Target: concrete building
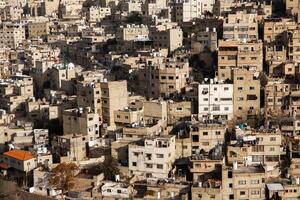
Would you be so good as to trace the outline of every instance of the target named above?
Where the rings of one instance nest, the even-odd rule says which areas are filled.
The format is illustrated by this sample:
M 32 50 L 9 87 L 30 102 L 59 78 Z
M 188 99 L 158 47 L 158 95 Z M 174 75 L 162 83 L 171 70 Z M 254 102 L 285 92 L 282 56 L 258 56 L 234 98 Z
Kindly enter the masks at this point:
M 117 128 L 115 126 L 114 111 L 122 110 L 128 106 L 128 102 L 127 81 L 108 81 L 100 82 L 100 79 L 99 82 L 91 82 L 87 81 L 87 83 L 82 82 L 77 85 L 78 90 L 77 102 L 78 106 L 83 107 L 90 107 L 93 111 L 98 113 L 101 119 L 101 123 L 105 123 L 109 128 L 113 129 Z
M 19 150 L 13 150 L 6 152 L 2 155 L 1 160 L 8 165 L 8 167 L 18 170 L 22 172 L 29 172 L 35 168 L 37 167 L 37 163 L 36 159 L 31 152 L 27 151 Z
M 233 105 L 234 120 L 239 121 L 245 122 L 246 121 L 250 123 L 255 123 L 258 118 L 260 114 L 260 81 L 258 77 L 258 74 L 246 69 L 239 69 L 237 70 L 233 70 L 233 92 L 234 96 Z
M 174 21 L 178 22 L 179 23 L 191 21 L 195 19 L 195 18 L 199 18 L 204 15 L 208 13 L 213 13 L 214 6 L 215 4 L 215 0 L 192 0 L 184 1 L 178 0 L 173 3 L 172 2 L 173 9 Z
M 74 134 L 79 135 L 87 136 L 88 141 L 92 141 L 100 137 L 100 126 L 99 115 L 96 113 L 92 112 L 90 108 L 88 107 L 84 107 L 86 108 L 82 108 L 66 110 L 63 113 L 63 131 L 64 135 Z
M 237 141 L 234 143 L 232 140 L 232 145 L 229 145 L 227 149 L 228 161 L 230 163 L 238 162 L 239 164 L 243 163 L 248 166 L 248 165 L 259 164 L 266 166 L 266 172 L 274 170 L 280 161 L 280 157 L 282 153 L 281 144 L 282 146 L 282 137 L 280 131 L 275 131 L 267 130 L 263 131 L 249 130 L 239 130 L 238 128 L 237 133 L 242 132 L 238 137 Z
M 198 118 L 201 119 L 220 119 L 229 120 L 233 119 L 233 84 L 227 84 L 222 82 L 218 82 L 213 79 L 210 79 L 210 81 L 206 81 L 207 83 L 203 82 L 203 84 L 199 84 L 198 95 L 198 102 L 199 106 L 198 111 Z
M 218 145 L 222 144 L 224 143 L 225 135 L 227 131 L 227 126 L 224 124 L 220 123 L 216 121 L 207 121 L 205 122 L 198 122 L 192 125 L 191 126 L 190 131 L 192 147 L 192 154 L 198 154 L 202 152 L 206 152 L 207 153 L 209 152 Z
M 178 48 L 182 47 L 183 43 L 183 32 L 181 28 L 179 27 L 172 27 L 174 28 L 169 28 L 164 30 L 154 29 L 150 34 L 150 39 L 153 40 L 153 47 L 160 49 L 168 49 L 170 53 L 171 52 L 172 52 Z
M 232 70 L 236 68 L 240 69 L 245 68 L 249 68 L 258 72 L 261 72 L 263 69 L 263 46 L 262 41 L 253 41 L 243 42 L 235 40 L 219 40 L 218 53 L 218 80 L 224 80 L 228 79 L 232 80 Z
M 132 197 L 134 190 L 132 186 L 128 184 L 124 183 L 106 182 L 101 188 L 101 192 L 103 197 L 106 198 L 128 198 Z
M 129 145 L 129 172 L 131 175 L 135 175 L 147 177 L 168 178 L 169 173 L 172 168 L 172 164 L 175 159 L 175 136 L 162 136 L 158 137 L 150 138 L 145 138 L 145 139 L 135 143 Z
M 259 165 L 255 166 L 237 166 L 236 164 L 233 168 L 227 167 L 223 167 L 222 172 L 222 199 L 226 200 L 235 199 L 259 199 L 261 200 L 265 199 L 265 186 L 266 176 L 265 171 L 263 167 Z
M 35 38 L 44 36 L 48 35 L 50 31 L 49 26 L 49 22 L 45 21 L 47 22 L 30 22 L 28 25 L 28 37 L 31 38 Z
M 58 136 L 53 139 L 52 141 L 53 157 L 57 159 L 59 159 L 60 163 L 64 162 L 77 161 L 81 161 L 87 158 L 87 150 L 88 136 L 83 136 L 72 134 L 70 135 Z
M 140 70 L 139 75 L 139 82 L 140 92 L 144 95 L 149 98 L 154 98 L 175 96 L 178 94 L 180 94 L 187 84 L 187 80 L 189 76 L 189 66 L 188 61 L 183 58 L 165 58 L 162 62 L 158 63 L 153 63 L 150 61 L 146 63 L 144 68 Z
M 238 12 L 234 14 L 228 14 L 227 18 L 225 18 L 223 25 L 223 37 L 224 39 L 243 40 L 257 40 L 258 38 L 258 29 L 257 14 L 253 14 L 251 13 L 247 14 L 243 12 Z
M 116 34 L 116 40 L 121 42 L 122 41 L 134 41 L 140 38 L 145 38 L 145 39 L 149 38 L 149 31 L 148 26 L 141 24 L 143 25 L 139 25 L 131 24 L 133 25 L 128 24 L 125 26 L 121 26 L 117 29 Z
M 94 22 L 94 23 L 99 21 L 104 18 L 111 15 L 111 9 L 108 7 L 97 7 L 91 6 L 93 7 L 90 7 L 87 13 L 87 18 L 90 23 L 93 22 Z
M 32 77 L 24 75 L 15 75 L 10 77 L 10 79 L 6 79 L 4 82 L 0 83 L 0 103 L 0 107 L 10 113 L 22 114 L 22 112 L 25 101 L 33 96 L 33 82 Z
M 22 25 L 18 24 L 3 24 L 3 25 L 0 29 L 0 46 L 1 48 L 5 47 L 9 47 L 10 48 L 15 49 L 19 46 L 21 42 L 25 40 L 25 29 Z

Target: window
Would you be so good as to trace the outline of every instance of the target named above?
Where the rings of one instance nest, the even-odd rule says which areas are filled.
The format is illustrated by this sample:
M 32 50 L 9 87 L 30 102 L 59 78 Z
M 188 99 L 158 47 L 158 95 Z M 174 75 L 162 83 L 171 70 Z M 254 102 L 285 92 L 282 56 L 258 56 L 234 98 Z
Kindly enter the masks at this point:
M 251 180 L 251 184 L 259 184 L 259 180 L 257 179 L 253 180 Z
M 120 195 L 121 191 L 122 190 L 117 190 L 117 194 L 118 192 Z
M 221 135 L 221 132 L 220 131 L 216 131 L 215 134 L 217 135 Z
M 206 136 L 208 135 L 208 132 L 203 132 L 203 135 Z
M 157 164 L 157 169 L 163 169 L 163 165 L 161 164 Z
M 132 162 L 132 166 L 137 166 L 137 163 L 136 162 Z
M 258 190 L 251 190 L 251 195 L 259 195 L 260 193 L 260 191 Z
M 237 77 L 237 80 L 244 80 L 244 77 Z
M 146 164 L 146 168 L 152 168 L 152 164 Z
M 254 90 L 255 88 L 252 86 L 250 86 L 250 90 Z
M 270 147 L 269 151 L 275 151 L 275 148 L 274 147 Z
M 228 87 L 224 87 L 224 91 L 226 91 L 230 89 Z
M 255 152 L 264 152 L 264 146 L 262 145 L 255 145 L 257 146 L 252 146 L 252 151 Z
M 241 90 L 243 90 L 243 87 L 238 87 L 239 92 Z
M 199 142 L 199 136 L 197 135 L 192 135 L 192 141 L 195 142 Z
M 156 157 L 159 158 L 164 158 L 164 154 L 156 154 Z
M 108 191 L 110 194 L 111 190 L 112 189 L 107 189 L 107 193 Z
M 276 137 L 270 137 L 270 141 L 276 141 Z
M 246 180 L 239 180 L 238 183 L 240 185 L 246 185 Z
M 243 196 L 246 194 L 245 191 L 240 191 L 240 195 Z

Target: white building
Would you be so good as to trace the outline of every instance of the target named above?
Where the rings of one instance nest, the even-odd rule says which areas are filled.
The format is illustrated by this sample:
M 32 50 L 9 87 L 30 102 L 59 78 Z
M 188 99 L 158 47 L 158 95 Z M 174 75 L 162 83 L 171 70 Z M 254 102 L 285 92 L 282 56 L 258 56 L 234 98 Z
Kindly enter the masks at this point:
M 107 182 L 102 186 L 101 191 L 103 197 L 120 198 L 124 198 L 129 199 L 133 193 L 133 187 L 128 184 L 116 182 Z
M 208 12 L 212 13 L 214 8 L 215 2 L 215 0 L 175 0 L 175 3 L 174 10 L 176 22 L 187 22 L 192 20 L 195 18 L 199 18 L 207 12 Z
M 154 138 L 148 138 L 129 145 L 129 173 L 132 175 L 160 178 L 168 178 L 169 173 L 172 168 L 172 165 L 175 159 L 175 136 L 168 135 L 166 136 L 162 136 Z
M 233 118 L 233 84 L 229 84 L 218 82 L 215 80 L 211 79 L 209 83 L 207 83 L 199 84 L 198 103 L 199 103 L 198 114 L 199 119 L 221 119 L 219 118 L 230 120 Z

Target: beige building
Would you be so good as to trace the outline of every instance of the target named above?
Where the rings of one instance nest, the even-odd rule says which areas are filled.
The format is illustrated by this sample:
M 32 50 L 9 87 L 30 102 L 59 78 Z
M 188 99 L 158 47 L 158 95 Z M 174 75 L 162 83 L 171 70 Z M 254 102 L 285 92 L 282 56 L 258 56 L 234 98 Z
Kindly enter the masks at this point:
M 106 124 L 109 128 L 113 129 L 117 128 L 115 126 L 114 111 L 122 110 L 128 106 L 128 102 L 127 81 L 106 81 L 97 83 L 93 82 L 87 83 L 88 82 L 83 82 L 78 84 L 78 93 L 77 100 L 78 106 L 82 107 L 86 107 L 86 106 L 90 107 L 93 111 L 98 113 L 101 119 L 101 123 Z
M 44 16 L 48 16 L 58 12 L 60 0 L 44 0 L 41 4 L 41 15 Z
M 192 114 L 192 102 L 190 101 L 170 101 L 172 100 L 168 101 L 167 121 L 168 125 L 177 123 L 179 121 L 185 121 L 190 119 Z
M 153 47 L 160 49 L 168 49 L 170 53 L 171 52 L 172 52 L 178 48 L 182 47 L 183 43 L 183 32 L 181 28 L 179 27 L 174 27 L 172 28 L 168 28 L 163 30 L 157 29 L 152 30 L 150 34 L 150 39 L 153 40 Z
M 300 60 L 300 31 L 296 30 L 295 31 L 289 32 L 288 45 L 288 59 L 291 61 L 299 62 Z
M 64 162 L 77 161 L 81 161 L 87 158 L 87 151 L 86 147 L 87 147 L 88 140 L 87 136 L 86 136 L 71 134 L 72 135 L 57 136 L 57 137 L 53 139 L 52 144 L 53 154 L 54 158 L 58 158 L 60 159 L 60 163 Z
M 280 130 L 276 132 L 270 130 L 260 131 L 253 130 L 249 130 L 239 137 L 235 144 L 233 141 L 231 146 L 230 144 L 227 149 L 228 161 L 230 163 L 239 162 L 237 163 L 242 163 L 246 165 L 261 164 L 267 166 L 267 171 L 272 170 L 277 166 L 280 161 L 280 156 L 282 153 L 281 144 L 282 146 L 282 138 Z M 237 145 L 241 142 L 241 146 Z
M 107 7 L 97 7 L 91 6 L 93 7 L 90 7 L 87 13 L 87 18 L 89 22 L 97 22 L 106 17 L 110 15 L 111 15 L 111 8 Z
M 218 80 L 224 80 L 228 79 L 232 80 L 232 69 L 238 68 L 240 69 L 245 68 L 249 68 L 258 72 L 261 72 L 263 69 L 263 45 L 262 41 L 251 41 L 245 42 L 234 40 L 219 40 L 218 53 Z
M 233 168 L 223 167 L 222 172 L 222 199 L 226 200 L 235 199 L 257 199 L 261 200 L 265 199 L 265 186 L 266 176 L 264 168 L 260 165 L 256 166 L 239 166 L 235 165 Z
M 3 25 L 0 29 L 0 47 L 8 47 L 14 49 L 15 49 L 19 46 L 21 42 L 25 40 L 25 29 L 22 25 L 18 24 L 3 24 Z
M 258 74 L 246 69 L 239 69 L 237 70 L 233 70 L 233 76 L 234 98 L 233 103 L 234 107 L 233 111 L 234 115 L 234 119 L 238 122 L 242 121 L 243 122 L 247 121 L 255 124 L 257 119 L 260 114 L 260 81 L 258 77 Z
M 2 162 L 4 162 L 9 168 L 13 168 L 20 171 L 25 172 L 29 172 L 35 168 L 37 167 L 37 160 L 32 153 L 28 151 L 18 150 L 10 150 L 12 151 L 5 152 L 1 157 Z
M 28 37 L 31 38 L 35 38 L 48 35 L 50 32 L 49 26 L 49 22 L 30 22 L 28 25 Z
M 142 25 L 128 24 L 125 26 L 121 26 L 117 29 L 116 34 L 116 40 L 119 41 L 134 41 L 140 39 L 147 39 L 149 36 L 149 31 L 148 26 L 141 24 Z
M 23 14 L 23 9 L 20 7 L 5 6 L 7 7 L 0 9 L 1 20 L 4 21 L 16 21 L 21 19 Z
M 87 136 L 87 141 L 92 141 L 100 137 L 100 128 L 99 115 L 96 113 L 92 112 L 90 108 L 88 107 L 84 107 L 86 108 L 82 108 L 66 110 L 63 113 L 63 131 L 64 135 L 68 135 L 73 134 Z
M 5 110 L 9 113 L 21 114 L 23 110 L 23 106 L 25 101 L 29 98 L 33 97 L 33 81 L 31 77 L 30 76 L 22 75 L 15 75 L 10 77 L 10 79 L 6 79 L 4 82 L 0 83 L 0 108 L 4 109 Z
M 227 130 L 227 126 L 224 124 L 216 122 L 199 122 L 194 124 L 193 124 L 190 129 L 191 140 L 192 146 L 192 154 L 198 154 L 204 151 L 204 152 L 208 153 L 209 152 L 218 145 L 224 143 L 225 135 L 225 134 Z
M 223 25 L 223 37 L 224 39 L 245 40 L 257 40 L 258 38 L 258 27 L 257 14 L 253 14 L 251 13 L 247 14 L 243 12 L 238 12 L 234 14 L 228 14 L 227 18 L 225 18 Z
M 167 178 L 169 173 L 172 168 L 172 165 L 175 160 L 175 136 L 161 136 L 159 137 L 154 137 L 145 139 L 129 145 L 129 171 L 130 175 L 134 175 L 148 177 L 163 178 Z
M 152 98 L 166 97 L 178 94 L 180 94 L 187 84 L 187 79 L 189 76 L 189 64 L 187 60 L 183 58 L 165 58 L 162 62 L 158 63 L 153 63 L 149 61 L 144 68 L 140 70 L 139 75 L 139 82 L 140 92 L 147 97 Z

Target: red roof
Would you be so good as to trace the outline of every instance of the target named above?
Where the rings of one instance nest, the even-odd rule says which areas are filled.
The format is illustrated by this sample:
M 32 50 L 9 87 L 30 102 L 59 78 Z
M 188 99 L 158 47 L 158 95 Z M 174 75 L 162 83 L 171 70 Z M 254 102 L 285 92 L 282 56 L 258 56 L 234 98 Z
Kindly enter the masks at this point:
M 8 169 L 9 167 L 10 166 L 6 163 L 1 162 L 0 164 L 0 168 L 4 169 Z
M 33 156 L 31 152 L 22 150 L 10 150 L 12 151 L 5 152 L 4 155 L 14 158 L 18 160 L 22 160 L 23 161 L 28 160 L 33 158 Z

